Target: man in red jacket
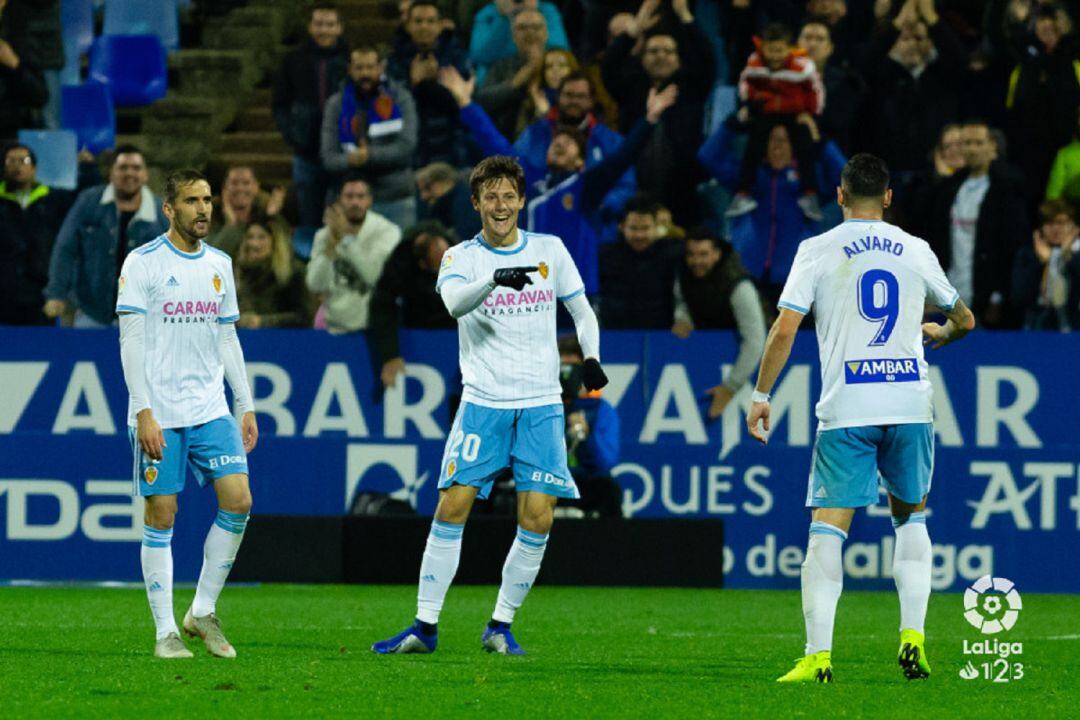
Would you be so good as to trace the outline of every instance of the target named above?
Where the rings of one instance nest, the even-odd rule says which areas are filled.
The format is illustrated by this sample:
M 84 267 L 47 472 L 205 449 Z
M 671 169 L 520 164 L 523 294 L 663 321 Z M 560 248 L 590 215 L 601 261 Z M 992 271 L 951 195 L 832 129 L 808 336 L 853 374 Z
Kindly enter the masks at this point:
M 820 115 L 825 103 L 824 87 L 814 63 L 801 48 L 792 46 L 790 32 L 785 25 L 773 24 L 766 28 L 761 38 L 754 39 L 757 50 L 752 54 L 740 76 L 738 91 L 743 106 L 738 117 L 749 125 L 749 139 L 743 160 L 739 188 L 726 214 L 731 217 L 753 211 L 757 205 L 751 194 L 757 170 L 762 161 L 768 137 L 777 124 L 786 125 L 795 151 L 802 195 L 798 204 L 803 213 L 812 221 L 820 221 L 822 216 L 818 201 L 814 165 L 814 146 L 805 123 L 815 115 Z

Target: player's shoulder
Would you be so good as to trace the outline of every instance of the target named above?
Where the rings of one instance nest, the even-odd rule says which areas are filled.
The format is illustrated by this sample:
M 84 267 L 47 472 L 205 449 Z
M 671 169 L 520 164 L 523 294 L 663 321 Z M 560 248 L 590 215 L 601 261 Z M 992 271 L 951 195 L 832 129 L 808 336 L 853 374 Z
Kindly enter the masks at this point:
M 529 244 L 534 244 L 539 247 L 554 246 L 564 246 L 563 240 L 559 237 L 551 234 L 527 231 L 523 231 L 524 241 Z
M 203 242 L 203 247 L 205 250 L 206 257 L 212 262 L 216 264 L 222 264 L 226 266 L 231 267 L 233 263 L 232 257 L 227 253 L 215 247 Z
M 158 253 L 166 249 L 166 236 L 162 234 L 150 241 L 134 249 L 129 255 L 132 262 L 138 262 L 144 260 L 153 254 Z

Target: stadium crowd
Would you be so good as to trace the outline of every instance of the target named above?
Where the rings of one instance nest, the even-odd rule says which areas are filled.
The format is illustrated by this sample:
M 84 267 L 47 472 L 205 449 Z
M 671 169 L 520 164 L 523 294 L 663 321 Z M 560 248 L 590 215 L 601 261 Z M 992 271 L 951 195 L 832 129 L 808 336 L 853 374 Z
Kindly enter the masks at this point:
M 561 236 L 578 264 L 605 329 L 668 329 L 683 338 L 696 329 L 733 328 L 741 338 L 741 352 L 726 384 L 712 389 L 715 416 L 749 377 L 799 242 L 840 221 L 834 190 L 847 156 L 866 150 L 888 161 L 895 193 L 889 219 L 929 241 L 982 328 L 1072 329 L 1080 326 L 1080 59 L 1078 0 L 494 0 L 402 0 L 400 25 L 382 46 L 347 46 L 341 13 L 330 1 L 311 4 L 302 42 L 286 54 L 273 80 L 273 118 L 293 154 L 292 188 L 262 188 L 252 167 L 230 167 L 219 192 L 210 243 L 233 255 L 243 328 L 315 326 L 333 333 L 370 332 L 387 385 L 403 370 L 396 329 L 454 327 L 433 288 L 443 252 L 480 229 L 468 186 L 469 167 L 488 153 L 513 154 L 522 163 L 528 183 L 527 229 Z M 11 140 L 19 128 L 54 126 L 60 3 L 0 0 L 0 139 L 6 141 L 0 197 L 0 324 L 113 325 L 117 273 L 128 253 L 167 229 L 160 198 L 150 190 L 146 156 L 135 146 L 111 151 L 104 182 L 85 171 L 75 194 L 38 184 L 34 151 Z M 309 258 L 293 252 L 296 228 L 315 233 Z

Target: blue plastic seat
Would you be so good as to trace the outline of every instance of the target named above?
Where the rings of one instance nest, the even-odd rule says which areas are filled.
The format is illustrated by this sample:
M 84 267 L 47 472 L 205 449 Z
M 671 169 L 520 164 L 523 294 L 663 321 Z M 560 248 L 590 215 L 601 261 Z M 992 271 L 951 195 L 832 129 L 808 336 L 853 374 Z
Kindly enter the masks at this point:
M 105 5 L 103 35 L 156 35 L 167 50 L 176 50 L 179 46 L 179 29 L 177 0 L 106 0 Z
M 76 132 L 80 149 L 84 148 L 96 155 L 114 146 L 116 122 L 113 102 L 108 85 L 95 81 L 89 81 L 80 85 L 63 85 L 62 90 L 62 107 L 61 126 Z
M 147 105 L 165 96 L 167 88 L 167 71 L 165 51 L 159 39 L 152 35 L 104 35 L 95 40 L 90 55 L 90 79 L 105 84 L 109 87 L 115 106 L 130 107 Z
M 81 80 L 81 58 L 90 48 L 94 39 L 93 8 L 93 0 L 62 0 L 61 7 L 62 36 L 66 63 L 61 71 L 61 83 L 66 84 L 78 84 Z
M 37 158 L 37 178 L 39 182 L 51 187 L 73 190 L 77 187 L 78 171 L 78 160 L 77 135 L 69 130 L 19 130 L 18 135 L 19 142 L 32 149 Z

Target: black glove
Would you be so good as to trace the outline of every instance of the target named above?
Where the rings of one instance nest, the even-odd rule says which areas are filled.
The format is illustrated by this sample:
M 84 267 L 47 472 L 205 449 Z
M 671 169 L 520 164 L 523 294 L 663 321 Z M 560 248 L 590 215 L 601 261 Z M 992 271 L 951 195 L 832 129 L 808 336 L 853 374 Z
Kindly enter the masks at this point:
M 594 358 L 589 358 L 584 361 L 583 370 L 583 384 L 587 390 L 592 391 L 601 389 L 609 383 L 608 379 L 601 366 L 598 360 Z
M 528 276 L 529 273 L 538 271 L 538 266 L 523 266 L 519 267 L 501 268 L 495 271 L 493 278 L 496 285 L 501 286 L 510 287 L 517 291 L 521 291 L 526 285 L 532 284 L 531 280 Z

